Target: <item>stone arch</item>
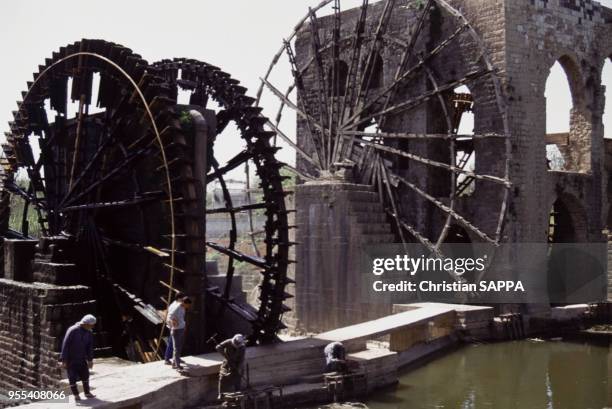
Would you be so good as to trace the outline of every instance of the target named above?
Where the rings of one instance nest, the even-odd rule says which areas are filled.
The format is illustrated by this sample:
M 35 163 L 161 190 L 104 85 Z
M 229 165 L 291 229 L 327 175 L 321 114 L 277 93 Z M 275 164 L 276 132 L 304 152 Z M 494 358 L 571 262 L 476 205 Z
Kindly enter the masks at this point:
M 586 210 L 581 201 L 576 196 L 566 193 L 557 196 L 551 210 L 552 230 L 549 234 L 548 262 L 547 271 L 547 286 L 549 299 L 552 305 L 561 305 L 575 302 L 584 285 L 591 283 L 601 274 L 601 260 L 594 256 L 585 248 L 571 243 L 589 243 L 588 220 Z
M 560 193 L 555 199 L 550 207 L 549 220 L 548 239 L 549 243 L 568 243 L 587 242 L 589 241 L 587 212 L 581 201 L 573 195 L 568 193 Z
M 605 87 L 604 103 L 602 117 L 604 138 L 612 139 L 612 53 L 607 57 L 606 57 L 601 65 L 600 75 L 601 81 L 601 85 Z
M 584 78 L 581 68 L 574 58 L 565 53 L 551 64 L 546 79 L 545 94 L 546 108 L 545 113 L 547 128 L 546 140 L 547 150 L 547 162 L 549 170 L 559 170 L 586 173 L 591 171 L 591 151 L 593 126 Z M 548 87 L 551 76 L 555 71 L 557 62 L 565 75 L 571 98 L 571 106 L 568 117 L 562 114 L 568 124 L 567 128 L 562 126 L 562 131 L 548 133 L 548 129 L 555 119 L 549 111 L 554 98 L 547 94 L 555 89 Z
M 606 228 L 609 236 L 612 232 L 612 178 L 609 177 L 612 175 L 612 50 L 608 57 L 605 58 L 600 67 L 600 74 L 602 89 L 605 93 L 602 98 L 603 107 L 602 108 L 602 123 L 603 127 L 602 131 L 604 139 L 603 149 L 604 149 L 603 158 L 605 169 L 605 173 L 607 188 Z
M 454 223 L 449 226 L 447 235 L 442 246 L 442 250 L 446 257 L 455 258 L 473 259 L 474 257 L 475 251 L 472 238 L 469 231 L 464 226 Z M 475 272 L 465 272 L 462 277 L 469 282 L 474 282 L 476 277 Z
M 454 89 L 450 99 L 451 103 L 451 119 L 453 128 L 452 132 L 463 136 L 456 141 L 456 165 L 466 170 L 475 171 L 477 157 L 475 142 L 473 137 L 475 124 L 474 104 L 474 97 L 471 90 L 468 86 L 464 85 Z M 462 174 L 457 176 L 456 183 L 457 195 L 462 196 L 470 196 L 474 193 L 476 186 L 476 182 L 474 178 L 467 177 Z

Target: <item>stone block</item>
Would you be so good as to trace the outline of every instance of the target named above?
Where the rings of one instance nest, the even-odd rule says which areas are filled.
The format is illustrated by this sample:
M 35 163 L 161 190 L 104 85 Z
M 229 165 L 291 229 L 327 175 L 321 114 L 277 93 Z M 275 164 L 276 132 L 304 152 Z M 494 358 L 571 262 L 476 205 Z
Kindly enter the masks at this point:
M 10 279 L 18 281 L 28 282 L 32 282 L 32 263 L 35 254 L 37 241 L 33 240 L 4 239 L 4 278 Z

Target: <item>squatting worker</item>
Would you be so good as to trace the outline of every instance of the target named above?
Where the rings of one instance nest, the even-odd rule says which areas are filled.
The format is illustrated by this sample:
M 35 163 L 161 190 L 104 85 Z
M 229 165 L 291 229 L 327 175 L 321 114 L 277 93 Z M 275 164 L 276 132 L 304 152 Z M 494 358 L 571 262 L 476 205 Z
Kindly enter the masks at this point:
M 90 392 L 89 379 L 89 371 L 93 366 L 93 350 L 94 340 L 92 331 L 96 323 L 96 319 L 93 315 L 87 314 L 83 318 L 68 329 L 63 340 L 60 358 L 62 365 L 67 371 L 70 387 L 76 401 L 80 400 L 77 384 L 78 379 L 82 382 L 84 393 L 87 398 L 92 398 L 95 396 Z
M 326 361 L 326 372 L 347 372 L 346 351 L 344 345 L 340 342 L 333 342 L 324 347 L 324 353 Z
M 218 399 L 222 399 L 224 393 L 241 390 L 241 380 L 245 372 L 245 356 L 246 344 L 244 336 L 237 333 L 234 337 L 226 340 L 217 345 L 215 349 L 224 359 L 219 372 Z
M 185 331 L 185 314 L 187 309 L 189 309 L 192 303 L 191 299 L 187 296 L 184 296 L 180 299 L 178 299 L 169 306 L 167 317 L 167 325 L 170 330 L 171 339 L 173 347 L 173 363 L 172 367 L 176 369 L 182 369 L 181 353 L 184 341 Z

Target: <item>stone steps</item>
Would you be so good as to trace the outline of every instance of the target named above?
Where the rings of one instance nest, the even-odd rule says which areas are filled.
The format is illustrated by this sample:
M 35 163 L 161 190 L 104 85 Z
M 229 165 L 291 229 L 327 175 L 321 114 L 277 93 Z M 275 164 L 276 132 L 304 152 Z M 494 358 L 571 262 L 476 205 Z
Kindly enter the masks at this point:
M 353 202 L 360 203 L 378 203 L 379 197 L 377 193 L 372 191 L 349 191 L 345 193 L 349 199 Z
M 364 212 L 366 213 L 377 212 L 381 210 L 382 210 L 382 205 L 377 201 L 375 202 L 354 202 L 352 203 L 351 210 L 355 212 L 356 213 L 360 213 Z
M 349 214 L 350 219 L 355 222 L 361 232 L 361 242 L 364 244 L 376 244 L 393 243 L 396 237 L 392 233 L 392 228 L 382 205 L 379 200 L 379 196 L 377 192 L 372 189 L 372 191 L 354 191 L 347 193 L 351 200 Z
M 383 209 L 379 207 L 375 207 L 368 211 L 350 211 L 349 216 L 355 219 L 359 222 L 368 223 L 368 222 L 379 223 L 387 223 L 388 221 L 387 217 L 384 213 Z

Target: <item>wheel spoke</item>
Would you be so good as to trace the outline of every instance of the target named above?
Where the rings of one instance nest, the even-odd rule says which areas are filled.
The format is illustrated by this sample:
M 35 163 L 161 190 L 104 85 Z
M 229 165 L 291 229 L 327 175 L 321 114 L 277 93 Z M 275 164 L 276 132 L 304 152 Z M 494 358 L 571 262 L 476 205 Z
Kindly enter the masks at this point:
M 341 66 L 340 53 L 340 47 L 341 15 L 340 0 L 334 0 L 334 22 L 332 34 L 332 60 L 330 84 L 331 92 L 331 101 L 328 106 L 329 113 L 328 114 L 329 122 L 328 127 L 330 136 L 327 139 L 327 147 L 328 169 L 334 162 L 334 153 L 339 139 L 334 136 L 334 130 L 340 122 L 340 106 L 341 100 L 346 94 L 346 87 L 342 91 L 340 85 Z
M 119 208 L 139 205 L 151 202 L 159 202 L 163 198 L 167 197 L 166 193 L 162 191 L 157 192 L 148 192 L 130 199 L 96 203 L 91 203 L 60 208 L 59 212 L 67 212 L 87 210 L 110 208 Z
M 451 208 L 418 187 L 415 184 L 400 176 L 391 172 L 390 176 L 409 188 L 433 204 L 444 212 L 450 215 L 461 224 L 471 230 L 482 239 L 493 244 L 497 244 L 496 240 L 490 237 L 475 226 L 466 219 Z
M 402 55 L 393 79 L 396 81 L 400 79 L 410 60 L 414 53 L 414 49 L 422 31 L 424 26 L 425 20 L 433 4 L 433 0 L 428 0 L 428 1 L 421 14 L 414 32 L 411 34 L 409 43 L 403 44 L 404 51 Z M 398 88 L 396 85 L 386 96 L 385 102 L 383 105 L 384 109 L 388 107 L 391 102 L 395 98 Z M 382 118 L 380 122 L 380 127 L 384 126 L 386 118 Z M 449 44 L 451 40 L 447 40 L 447 44 Z M 428 58 L 430 58 L 434 55 L 430 54 Z M 419 61 L 420 64 L 423 61 Z
M 288 98 L 294 86 L 296 87 L 299 92 L 305 95 L 306 93 L 302 78 L 302 74 L 298 71 L 293 50 L 289 42 L 285 41 L 286 52 L 292 69 L 292 73 L 294 77 L 294 84 L 288 88 L 280 107 L 276 119 L 278 125 L 280 123 L 281 113 L 285 105 L 287 105 Z M 313 160 L 313 165 L 319 169 L 323 169 L 321 162 L 322 152 L 320 152 L 319 144 L 317 144 L 314 137 L 315 133 L 314 134 L 313 123 L 306 117 L 306 123 L 315 154 Z M 298 98 L 297 101 L 303 111 L 308 112 L 307 102 L 305 98 Z M 282 133 L 278 129 L 277 135 L 283 137 Z M 296 149 L 299 149 L 295 143 Z M 275 141 L 276 143 L 276 134 L 275 136 Z M 310 157 L 310 155 L 306 155 L 306 156 Z
M 316 167 L 319 167 L 317 162 L 309 155 L 303 150 L 286 135 L 275 125 L 270 121 L 268 121 L 267 124 L 271 129 L 297 152 L 302 158 Z
M 399 216 L 395 197 L 391 188 L 390 181 L 388 176 L 386 166 L 385 168 L 383 164 L 379 157 L 378 165 L 382 176 L 383 185 L 381 188 L 387 193 L 388 199 L 392 209 L 391 215 L 396 223 L 398 234 L 400 237 L 401 242 L 405 244 L 407 242 L 404 236 L 401 222 Z
M 246 255 L 234 249 L 228 248 L 218 244 L 214 242 L 206 242 L 206 245 L 210 248 L 215 250 L 236 260 L 249 263 L 257 267 L 264 269 L 270 269 L 271 267 L 266 263 L 264 259 Z
M 101 235 L 100 240 L 107 245 L 111 245 L 139 252 L 151 252 L 145 249 L 148 246 L 138 243 L 128 242 L 124 240 L 120 240 L 115 238 L 111 238 L 105 235 Z
M 437 139 L 448 140 L 455 139 L 453 140 L 472 139 L 506 138 L 509 136 L 496 133 L 474 134 L 454 134 L 442 133 L 438 134 L 422 133 L 389 133 L 381 132 L 377 133 L 357 131 L 343 131 L 342 133 L 344 137 L 356 136 L 362 138 L 366 137 L 386 139 L 406 139 L 410 140 L 417 139 Z
M 371 101 L 362 107 L 348 119 L 344 123 L 343 128 L 345 129 L 356 119 L 360 117 L 383 98 L 385 98 L 395 91 L 399 86 L 406 83 L 406 81 L 412 78 L 424 67 L 425 63 L 437 55 L 453 42 L 462 32 L 469 28 L 469 24 L 466 23 L 461 26 L 448 38 L 442 42 L 425 56 L 425 57 L 412 67 L 404 72 L 382 91 L 370 100 Z M 406 43 L 398 40 L 400 44 L 407 46 Z
M 69 189 L 72 187 L 73 182 L 80 150 L 80 144 L 81 134 L 83 131 L 83 122 L 85 115 L 84 109 L 85 105 L 84 104 L 86 96 L 82 93 L 79 100 L 79 102 L 76 133 L 75 138 L 73 152 L 71 167 L 70 176 L 68 185 Z
M 310 7 L 309 11 L 310 19 L 310 26 L 311 46 L 317 70 L 317 77 L 319 84 L 317 96 L 319 101 L 319 113 L 320 123 L 323 128 L 331 122 L 331 118 L 327 117 L 329 105 L 328 92 L 326 81 L 327 76 L 325 75 L 324 66 L 320 51 L 321 47 L 317 17 L 314 11 Z M 329 165 L 329 160 L 328 153 L 326 150 L 326 142 L 328 138 L 331 138 L 331 135 L 326 135 L 324 131 L 321 136 L 323 149 L 322 150 L 322 155 L 323 163 Z M 332 73 L 335 67 L 332 66 Z
M 125 158 L 121 163 L 114 167 L 112 171 L 99 178 L 77 195 L 69 199 L 66 197 L 62 203 L 60 203 L 60 207 L 69 205 L 74 203 L 94 190 L 103 184 L 108 180 L 117 175 L 129 166 L 139 159 L 141 159 L 145 154 L 149 153 L 151 149 L 149 146 L 145 148 L 141 149 Z
M 363 118 L 358 119 L 356 123 L 349 124 L 353 127 L 357 127 L 360 125 L 369 123 L 372 119 L 380 118 L 386 115 L 396 114 L 416 108 L 426 101 L 435 96 L 474 81 L 484 76 L 492 73 L 492 71 L 488 69 L 481 69 L 470 72 L 463 78 L 443 85 L 438 88 L 423 94 L 418 97 L 405 101 L 372 114 L 365 115 Z
M 209 209 L 206 210 L 206 214 L 231 213 L 243 212 L 247 211 L 265 209 L 271 205 L 267 203 L 254 203 L 256 204 L 251 204 L 240 206 L 229 208 L 225 207 Z
M 245 163 L 253 157 L 253 153 L 248 150 L 244 150 L 239 153 L 228 161 L 224 167 L 218 168 L 206 176 L 206 182 L 207 184 L 217 179 L 221 176 L 237 168 L 241 165 Z
M 377 54 L 379 44 L 386 32 L 396 0 L 386 0 L 383 11 L 377 26 L 376 31 L 372 39 L 371 44 L 366 60 L 365 66 L 362 74 L 355 105 L 359 106 L 364 101 L 367 99 Z
M 219 174 L 219 180 L 222 190 L 226 208 L 230 209 L 234 209 L 232 198 L 228 190 L 222 173 L 219 173 L 219 165 L 216 159 L 212 158 L 212 166 L 215 172 Z M 230 252 L 228 259 L 228 265 L 224 293 L 224 298 L 229 299 L 231 290 L 234 272 L 235 271 L 234 262 L 235 257 Z M 228 250 L 234 251 L 237 239 L 237 225 L 235 212 L 229 212 L 231 223 L 231 228 L 229 234 L 229 246 Z
M 314 153 L 315 157 L 313 159 L 319 163 L 323 163 L 321 161 L 322 155 L 320 145 L 321 147 L 321 141 L 319 138 L 315 138 L 313 127 L 322 133 L 327 131 L 320 125 L 309 115 L 299 108 L 282 93 L 265 79 L 261 79 L 268 88 L 282 101 L 290 108 L 306 121 L 309 128 L 308 137 L 314 149 Z M 324 169 L 321 164 L 318 169 Z
M 476 179 L 490 181 L 498 184 L 502 184 L 507 187 L 511 187 L 511 183 L 507 180 L 500 177 L 489 175 L 480 175 L 473 172 L 462 169 L 461 168 L 444 163 L 432 160 L 394 148 L 367 141 L 359 141 L 365 145 L 370 146 L 376 149 L 390 153 L 408 158 L 418 162 L 432 166 L 446 169 L 450 171 L 472 177 Z
M 369 0 L 363 0 L 360 12 L 360 16 L 356 24 L 355 29 L 352 46 L 351 57 L 351 61 L 345 85 L 346 92 L 342 97 L 341 107 L 340 109 L 338 125 L 344 124 L 347 100 L 349 104 L 349 110 L 348 114 L 351 115 L 353 111 L 354 101 L 358 91 L 358 84 L 357 86 L 359 64 L 363 42 L 363 36 L 367 19 L 367 12 Z M 337 139 L 333 155 L 333 162 L 337 162 L 342 155 L 344 139 Z
M 292 166 L 287 164 L 283 164 L 283 168 L 285 168 L 296 175 L 305 180 L 312 181 L 316 180 L 316 177 L 299 170 L 296 168 Z

